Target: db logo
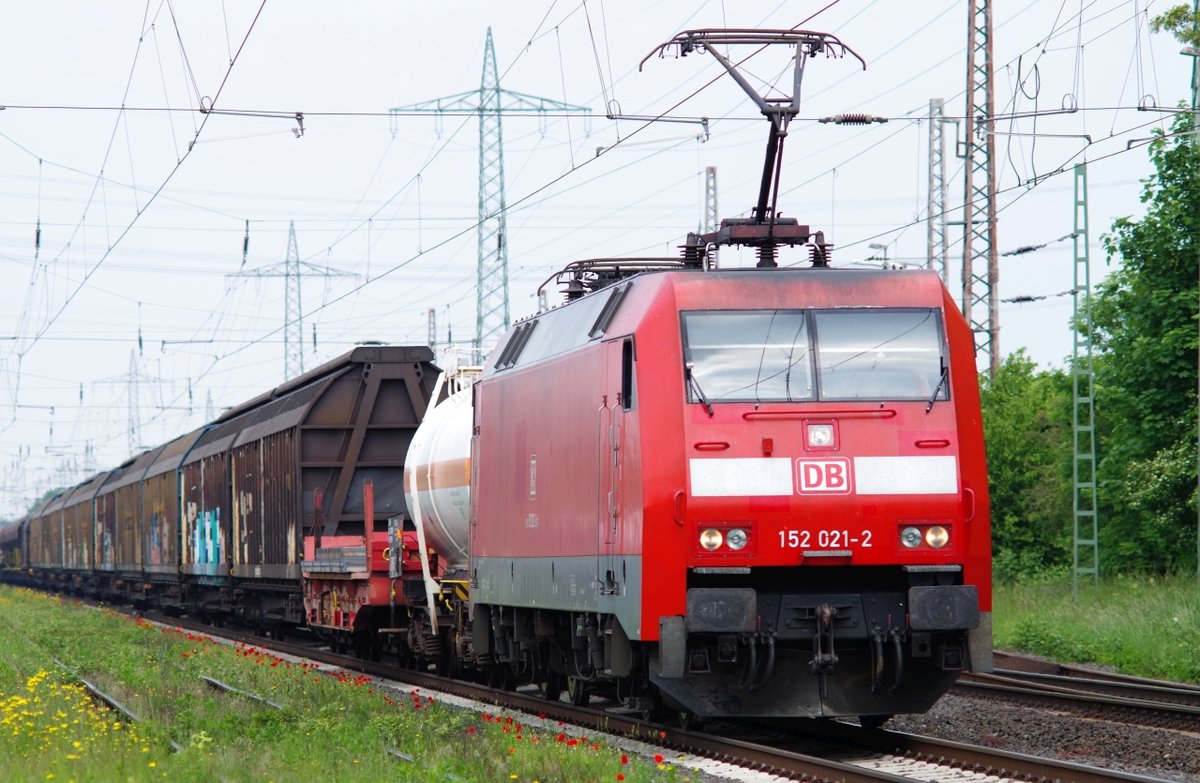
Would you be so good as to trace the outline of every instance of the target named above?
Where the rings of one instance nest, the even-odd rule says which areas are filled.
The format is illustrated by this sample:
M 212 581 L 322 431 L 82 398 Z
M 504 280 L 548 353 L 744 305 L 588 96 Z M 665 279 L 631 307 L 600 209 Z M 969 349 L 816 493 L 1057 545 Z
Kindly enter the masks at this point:
M 834 458 L 819 460 L 796 460 L 799 477 L 799 492 L 805 494 L 849 494 L 851 490 L 851 471 L 849 459 L 844 458 Z

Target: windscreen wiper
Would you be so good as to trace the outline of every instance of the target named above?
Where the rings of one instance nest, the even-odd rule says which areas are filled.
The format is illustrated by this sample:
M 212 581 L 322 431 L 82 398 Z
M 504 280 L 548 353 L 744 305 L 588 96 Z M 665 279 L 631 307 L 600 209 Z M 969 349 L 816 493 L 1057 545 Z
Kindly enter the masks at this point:
M 701 388 L 693 373 L 694 363 L 688 361 L 685 365 L 685 376 L 690 386 L 695 392 L 700 401 L 704 406 L 710 418 L 714 416 L 713 408 Z
M 939 381 L 927 403 L 926 409 L 926 413 L 930 412 L 942 388 L 946 383 L 948 379 L 948 368 L 943 364 Z

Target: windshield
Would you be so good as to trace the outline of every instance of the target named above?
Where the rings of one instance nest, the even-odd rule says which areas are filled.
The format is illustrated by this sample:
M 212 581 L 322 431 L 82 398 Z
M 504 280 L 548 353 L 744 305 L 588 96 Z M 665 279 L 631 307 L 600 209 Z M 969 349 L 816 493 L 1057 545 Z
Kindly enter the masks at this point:
M 814 399 L 811 352 L 808 336 L 807 317 L 803 311 L 741 311 L 684 313 L 683 317 L 687 360 L 692 363 L 692 377 L 710 401 L 779 400 L 789 401 Z
M 735 401 L 778 402 L 813 400 L 915 400 L 948 399 L 947 384 L 939 386 L 945 365 L 939 313 L 931 309 L 858 309 L 828 310 L 701 311 L 683 313 L 684 351 L 691 382 L 688 386 L 689 401 L 731 402 Z

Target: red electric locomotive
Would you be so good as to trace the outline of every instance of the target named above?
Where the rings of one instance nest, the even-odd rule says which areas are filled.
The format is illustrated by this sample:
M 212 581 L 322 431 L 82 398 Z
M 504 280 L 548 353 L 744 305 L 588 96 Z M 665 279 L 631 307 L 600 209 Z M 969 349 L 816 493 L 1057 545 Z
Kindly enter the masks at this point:
M 476 386 L 473 503 L 469 569 L 477 630 L 487 634 L 489 653 L 516 662 L 527 642 L 544 637 L 551 665 L 578 683 L 605 682 L 638 693 L 637 665 L 670 704 L 699 716 L 883 715 L 925 710 L 968 665 L 988 666 L 990 577 L 986 478 L 972 335 L 935 274 L 815 269 L 645 273 L 520 325 Z
M 459 398 L 451 411 L 421 425 L 408 458 L 410 508 L 441 551 L 454 550 L 461 580 L 446 604 L 458 606 L 452 649 L 461 660 L 539 683 L 554 698 L 565 683 L 576 702 L 600 690 L 632 709 L 664 709 L 689 717 L 859 716 L 867 723 L 928 708 L 964 669 L 990 670 L 990 538 L 986 471 L 972 332 L 933 271 L 831 270 L 822 234 L 774 214 L 772 193 L 789 107 L 761 104 L 774 126 L 759 202 L 751 219 L 728 220 L 713 234 L 690 237 L 681 258 L 579 261 L 560 274 L 569 303 L 519 323 L 496 349 L 473 391 L 473 410 Z M 712 45 L 763 41 L 745 31 L 693 31 L 676 37 L 682 49 L 708 51 L 734 70 Z M 842 45 L 824 34 L 768 30 L 770 39 L 798 45 L 796 84 L 805 58 Z M 733 244 L 755 246 L 761 260 L 755 269 L 714 270 L 712 247 Z M 780 245 L 808 245 L 813 268 L 778 269 L 774 258 Z

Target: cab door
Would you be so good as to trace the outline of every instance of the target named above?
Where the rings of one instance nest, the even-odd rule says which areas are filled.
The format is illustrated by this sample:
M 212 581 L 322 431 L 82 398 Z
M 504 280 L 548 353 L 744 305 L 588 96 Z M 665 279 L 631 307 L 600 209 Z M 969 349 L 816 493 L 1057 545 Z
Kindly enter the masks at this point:
M 597 415 L 600 481 L 598 485 L 597 520 L 598 576 L 601 595 L 620 595 L 623 576 L 618 556 L 622 549 L 621 536 L 625 497 L 624 486 L 627 458 L 625 416 L 631 410 L 633 401 L 633 340 L 631 336 L 605 341 L 602 345 L 604 367 L 602 389 Z

